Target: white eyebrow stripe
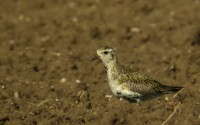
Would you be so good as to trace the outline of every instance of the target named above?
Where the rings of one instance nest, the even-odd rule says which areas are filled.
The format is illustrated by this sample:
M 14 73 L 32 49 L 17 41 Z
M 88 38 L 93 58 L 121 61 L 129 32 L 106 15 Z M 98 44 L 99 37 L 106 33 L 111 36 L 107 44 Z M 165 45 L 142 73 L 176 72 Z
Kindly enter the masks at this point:
M 109 51 L 110 52 L 114 50 L 112 49 L 106 49 L 103 51 Z

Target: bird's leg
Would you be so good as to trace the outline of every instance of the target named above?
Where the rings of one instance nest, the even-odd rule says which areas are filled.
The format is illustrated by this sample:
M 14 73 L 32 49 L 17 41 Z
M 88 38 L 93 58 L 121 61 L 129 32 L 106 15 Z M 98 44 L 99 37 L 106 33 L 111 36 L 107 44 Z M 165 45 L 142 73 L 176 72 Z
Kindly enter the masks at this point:
M 141 99 L 136 97 L 137 98 L 134 98 L 138 104 L 139 103 L 141 102 Z

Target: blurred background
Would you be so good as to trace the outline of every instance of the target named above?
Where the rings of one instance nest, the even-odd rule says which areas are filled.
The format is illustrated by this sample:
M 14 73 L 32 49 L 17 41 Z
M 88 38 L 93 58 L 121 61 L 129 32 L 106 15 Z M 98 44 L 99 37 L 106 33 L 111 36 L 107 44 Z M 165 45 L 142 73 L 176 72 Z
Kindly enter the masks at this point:
M 138 0 L 47 0 L 8 0 L 1 1 L 0 8 L 0 105 L 1 109 L 0 114 L 0 125 L 73 125 L 79 124 L 96 125 L 131 125 L 135 124 L 142 125 L 160 125 L 165 121 L 178 105 L 178 108 L 172 117 L 168 120 L 166 124 L 181 125 L 200 125 L 200 77 L 200 0 Z M 130 103 L 125 100 L 120 100 L 116 97 L 110 97 L 112 94 L 107 81 L 106 72 L 101 61 L 91 61 L 92 58 L 96 56 L 96 49 L 106 45 L 115 48 L 120 62 L 165 84 L 181 86 L 186 88 L 173 99 L 173 95 L 167 95 L 151 100 L 143 102 L 140 104 Z

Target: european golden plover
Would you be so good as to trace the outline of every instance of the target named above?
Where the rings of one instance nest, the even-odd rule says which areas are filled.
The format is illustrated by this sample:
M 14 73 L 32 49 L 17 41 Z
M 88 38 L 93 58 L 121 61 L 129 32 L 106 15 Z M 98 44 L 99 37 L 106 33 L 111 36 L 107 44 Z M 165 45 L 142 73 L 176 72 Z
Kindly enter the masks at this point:
M 172 86 L 164 85 L 153 79 L 145 75 L 132 70 L 120 64 L 117 59 L 115 52 L 111 47 L 106 47 L 98 48 L 97 53 L 98 57 L 101 59 L 107 71 L 108 81 L 113 94 L 119 97 L 122 97 L 129 100 L 139 102 L 143 100 L 150 99 L 150 98 L 165 94 L 175 93 L 182 89 L 183 87 Z

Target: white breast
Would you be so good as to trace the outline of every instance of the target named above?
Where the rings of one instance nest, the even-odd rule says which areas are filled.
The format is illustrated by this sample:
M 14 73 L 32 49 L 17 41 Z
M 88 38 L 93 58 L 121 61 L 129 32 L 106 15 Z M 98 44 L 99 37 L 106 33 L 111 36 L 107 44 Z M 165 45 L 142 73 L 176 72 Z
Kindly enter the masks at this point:
M 119 84 L 119 83 L 118 79 L 113 77 L 112 74 L 110 70 L 108 70 L 107 73 L 109 85 L 113 93 L 113 94 L 117 96 L 117 92 L 116 89 Z

